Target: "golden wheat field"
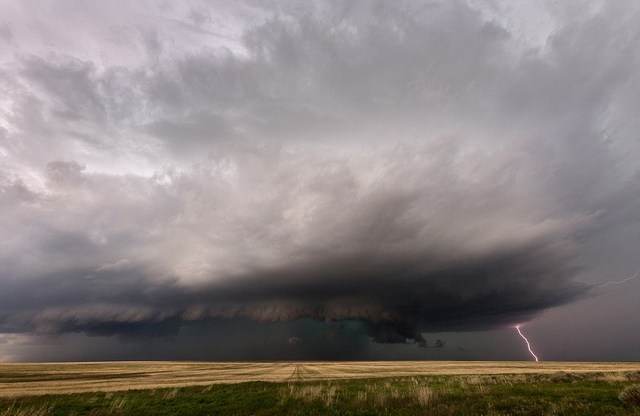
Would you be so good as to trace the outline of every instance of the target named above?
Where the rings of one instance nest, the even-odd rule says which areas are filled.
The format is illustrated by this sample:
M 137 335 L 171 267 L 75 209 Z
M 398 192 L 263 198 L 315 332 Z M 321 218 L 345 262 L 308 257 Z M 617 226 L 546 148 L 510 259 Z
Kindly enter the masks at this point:
M 595 362 L 474 362 L 430 361 L 380 361 L 376 362 L 108 362 L 0 364 L 0 396 L 5 397 L 13 396 L 145 389 L 253 381 L 283 382 L 297 380 L 327 380 L 432 375 L 511 374 L 573 372 L 598 372 L 608 374 L 613 377 L 626 371 L 640 371 L 640 363 Z

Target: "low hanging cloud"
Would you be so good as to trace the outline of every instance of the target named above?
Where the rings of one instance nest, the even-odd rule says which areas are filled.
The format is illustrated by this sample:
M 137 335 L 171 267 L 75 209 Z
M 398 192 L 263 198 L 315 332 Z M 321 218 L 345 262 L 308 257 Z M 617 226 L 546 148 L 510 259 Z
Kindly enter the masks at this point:
M 445 137 L 418 145 L 406 143 L 380 149 L 335 152 L 332 148 L 286 148 L 235 145 L 224 148 L 187 172 L 168 170 L 153 177 L 120 176 L 86 172 L 77 162 L 53 162 L 47 166 L 47 186 L 42 192 L 25 189 L 23 184 L 6 182 L 4 195 L 14 195 L 4 214 L 21 220 L 4 226 L 17 237 L 2 262 L 20 278 L 4 282 L 2 328 L 47 333 L 74 331 L 104 334 L 146 329 L 175 330 L 180 322 L 222 318 L 246 317 L 265 323 L 309 318 L 322 321 L 356 320 L 365 323 L 365 329 L 376 342 L 424 342 L 419 332 L 456 329 L 479 330 L 526 320 L 548 308 L 570 302 L 586 290 L 572 281 L 576 271 L 568 265 L 578 249 L 575 236 L 591 227 L 595 213 L 550 211 L 548 197 L 539 192 L 527 168 L 526 156 L 509 150 L 489 153 L 465 150 L 454 138 Z

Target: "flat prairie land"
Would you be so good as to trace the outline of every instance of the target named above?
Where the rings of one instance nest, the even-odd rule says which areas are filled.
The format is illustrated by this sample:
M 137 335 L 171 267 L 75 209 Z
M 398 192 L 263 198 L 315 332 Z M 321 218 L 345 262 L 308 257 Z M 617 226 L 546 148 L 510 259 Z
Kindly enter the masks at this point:
M 374 361 L 370 362 L 101 362 L 0 364 L 0 397 L 11 397 L 33 395 L 120 391 L 255 382 L 329 381 L 334 380 L 456 375 L 502 375 L 582 373 L 597 373 L 612 380 L 625 377 L 625 373 L 640 372 L 640 362 L 538 362 L 462 361 Z
M 416 415 L 562 415 L 583 416 L 640 415 L 640 363 L 518 362 L 485 362 L 401 361 L 401 362 L 125 362 L 0 364 L 0 416 L 137 415 L 163 416 L 224 414 L 243 415 Z

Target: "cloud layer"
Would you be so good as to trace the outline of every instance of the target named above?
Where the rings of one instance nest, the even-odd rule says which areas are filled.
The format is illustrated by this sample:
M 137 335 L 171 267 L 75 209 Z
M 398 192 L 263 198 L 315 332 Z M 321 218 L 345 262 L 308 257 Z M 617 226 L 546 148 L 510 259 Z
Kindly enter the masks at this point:
M 522 167 L 527 164 L 522 155 L 508 151 L 489 153 L 463 151 L 452 137 L 421 144 L 399 144 L 380 150 L 337 151 L 321 148 L 287 151 L 277 147 L 226 146 L 188 172 L 167 171 L 149 178 L 85 172 L 79 163 L 57 161 L 47 164 L 45 190 L 37 193 L 19 182 L 6 183 L 4 217 L 15 219 L 6 229 L 14 237 L 3 261 L 8 275 L 20 278 L 6 280 L 2 303 L 10 316 L 4 324 L 39 331 L 117 331 L 128 325 L 239 316 L 272 322 L 309 318 L 326 321 L 357 320 L 368 322 L 376 340 L 390 342 L 421 339 L 419 331 L 456 328 L 481 329 L 526 319 L 543 310 L 569 301 L 584 290 L 570 280 L 575 271 L 567 263 L 577 252 L 576 234 L 591 227 L 593 214 L 555 212 Z

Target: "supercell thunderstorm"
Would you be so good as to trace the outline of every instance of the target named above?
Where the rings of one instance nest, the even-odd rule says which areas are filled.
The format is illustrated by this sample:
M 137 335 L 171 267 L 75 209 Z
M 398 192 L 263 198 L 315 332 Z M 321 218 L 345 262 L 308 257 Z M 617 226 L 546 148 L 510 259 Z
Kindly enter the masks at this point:
M 426 345 L 425 333 L 481 331 L 512 327 L 590 297 L 591 281 L 606 281 L 603 271 L 628 274 L 640 230 L 639 83 L 640 7 L 633 2 L 553 5 L 531 2 L 516 6 L 462 1 L 431 5 L 409 0 L 394 2 L 189 2 L 168 6 L 128 4 L 125 14 L 117 2 L 79 2 L 83 7 L 5 1 L 0 26 L 0 347 L 23 336 L 49 340 L 93 336 L 143 340 L 183 336 L 183 332 L 220 328 L 221 340 L 239 328 L 299 328 L 302 334 L 282 329 L 280 347 L 289 351 L 313 345 L 306 327 L 324 327 L 326 346 L 354 328 L 367 343 Z M 636 304 L 611 290 L 619 283 L 637 284 L 636 275 L 603 284 L 602 306 Z M 260 350 L 271 333 L 258 340 L 242 339 Z M 602 317 L 602 329 L 614 331 L 613 319 Z M 635 325 L 620 312 L 619 325 Z

